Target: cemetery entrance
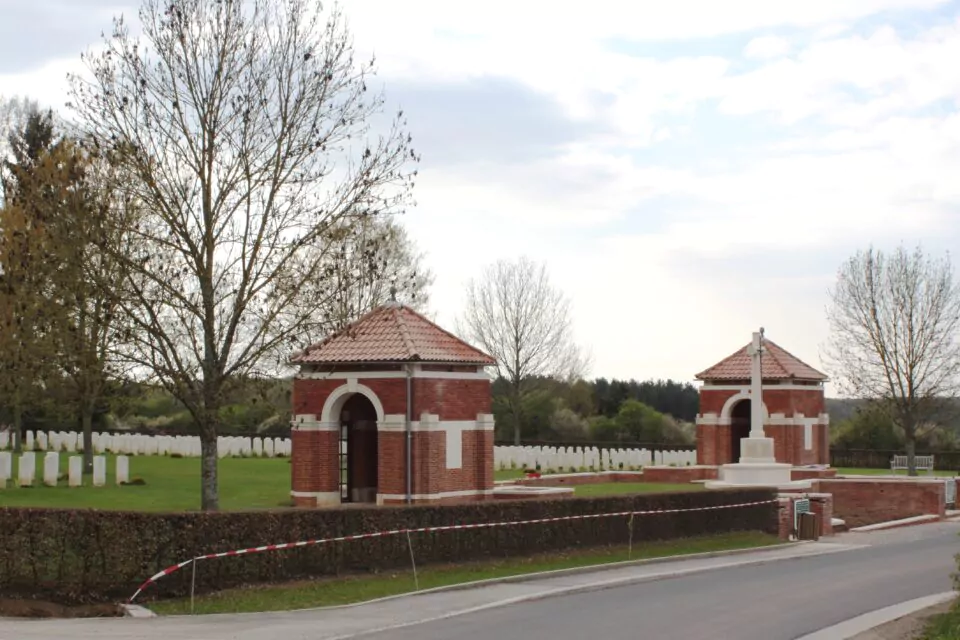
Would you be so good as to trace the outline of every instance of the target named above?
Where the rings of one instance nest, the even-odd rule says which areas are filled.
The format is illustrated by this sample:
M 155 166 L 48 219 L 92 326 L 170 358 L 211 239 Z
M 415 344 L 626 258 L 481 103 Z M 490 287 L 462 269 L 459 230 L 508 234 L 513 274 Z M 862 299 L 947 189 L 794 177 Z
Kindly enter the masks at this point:
M 741 439 L 749 437 L 751 429 L 751 400 L 740 400 L 733 408 L 731 412 L 731 461 L 736 462 L 740 460 L 741 454 Z
M 341 502 L 361 502 L 372 503 L 376 502 L 378 482 L 378 449 L 377 412 L 371 401 L 362 394 L 356 393 L 349 397 L 342 407 L 340 418 L 339 459 L 339 487 Z

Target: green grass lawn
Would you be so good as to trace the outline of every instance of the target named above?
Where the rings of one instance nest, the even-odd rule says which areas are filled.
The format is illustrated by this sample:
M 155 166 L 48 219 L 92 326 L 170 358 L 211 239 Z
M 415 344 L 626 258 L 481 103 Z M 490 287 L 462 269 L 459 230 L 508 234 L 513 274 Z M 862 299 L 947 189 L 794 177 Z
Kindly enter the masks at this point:
M 56 487 L 47 487 L 38 479 L 32 488 L 18 488 L 15 482 L 8 483 L 7 489 L 0 489 L 0 506 L 64 508 L 92 508 L 116 510 L 159 511 L 199 510 L 200 504 L 200 462 L 198 458 L 173 458 L 162 456 L 129 456 L 130 478 L 142 478 L 146 484 L 117 486 L 115 480 L 115 456 L 107 455 L 107 486 L 92 488 L 92 477 L 85 477 L 83 488 L 69 488 L 64 477 Z M 285 458 L 223 458 L 219 463 L 221 508 L 225 510 L 264 509 L 290 506 L 290 463 Z M 701 489 L 701 484 L 605 483 L 576 487 L 576 496 L 593 496 Z M 66 456 L 61 456 L 61 473 L 66 475 L 67 465 Z M 42 469 L 42 454 L 37 454 L 37 465 Z M 15 479 L 17 462 L 15 457 Z
M 838 468 L 839 475 L 894 475 L 889 469 L 876 469 L 854 468 Z M 933 475 L 944 477 L 952 477 L 958 475 L 957 471 L 947 470 L 935 470 Z M 907 475 L 906 471 L 898 471 L 895 475 L 906 477 Z M 927 472 L 923 471 L 919 471 L 917 476 L 922 477 L 928 476 Z
M 664 492 L 685 491 L 697 491 L 706 489 L 703 484 L 681 483 L 676 484 L 666 483 L 603 483 L 599 484 L 582 485 L 574 487 L 576 497 L 617 495 L 630 494 Z
M 84 477 L 84 487 L 68 488 L 66 479 L 61 480 L 57 487 L 48 487 L 42 484 L 42 454 L 37 453 L 38 478 L 32 488 L 20 488 L 9 482 L 6 490 L 0 490 L 0 506 L 30 506 L 58 508 L 95 508 L 117 510 L 160 511 L 198 510 L 200 506 L 200 458 L 173 458 L 161 456 L 130 456 L 130 479 L 142 478 L 147 484 L 117 486 L 115 480 L 115 456 L 107 455 L 107 486 L 92 488 L 92 476 Z M 223 458 L 219 464 L 221 509 L 232 510 L 274 508 L 290 505 L 290 465 L 286 458 Z M 61 455 L 61 473 L 65 474 L 67 469 L 66 456 Z
M 960 603 L 955 603 L 948 612 L 940 615 L 934 616 L 928 621 L 923 633 L 916 640 L 955 640 L 960 639 Z
M 527 557 L 418 568 L 419 587 L 424 589 L 544 571 L 604 564 L 622 561 L 674 556 L 696 553 L 768 546 L 782 542 L 775 536 L 752 532 L 743 532 L 723 535 L 635 545 L 629 558 L 627 547 L 575 550 L 564 553 L 543 554 Z M 347 604 L 415 591 L 413 574 L 409 571 L 396 571 L 388 574 L 357 576 L 227 590 L 198 597 L 195 601 L 195 613 L 228 613 L 287 610 Z M 189 598 L 145 603 L 151 610 L 164 615 L 191 613 Z M 197 571 L 204 571 L 204 564 L 199 564 Z

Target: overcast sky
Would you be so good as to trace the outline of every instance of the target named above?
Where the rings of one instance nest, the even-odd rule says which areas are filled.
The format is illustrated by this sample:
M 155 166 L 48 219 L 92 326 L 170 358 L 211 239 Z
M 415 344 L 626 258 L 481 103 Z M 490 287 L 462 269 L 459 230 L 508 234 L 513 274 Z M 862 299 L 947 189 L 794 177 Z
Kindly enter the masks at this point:
M 577 338 L 594 354 L 593 376 L 689 379 L 747 342 L 751 332 L 764 325 L 768 337 L 816 367 L 827 332 L 824 309 L 839 263 L 858 248 L 921 244 L 934 253 L 958 247 L 960 229 L 960 0 L 726 0 L 543 2 L 528 0 L 465 2 L 414 0 L 348 0 L 342 3 L 361 53 L 375 51 L 389 102 L 405 109 L 422 162 L 416 195 L 418 206 L 404 220 L 437 276 L 431 304 L 440 323 L 451 325 L 461 310 L 463 283 L 493 260 L 525 254 L 547 262 L 556 284 L 573 300 Z M 135 20 L 137 3 L 121 0 L 0 0 L 0 95 L 28 95 L 56 108 L 66 101 L 65 73 L 80 68 L 79 56 L 121 11 Z

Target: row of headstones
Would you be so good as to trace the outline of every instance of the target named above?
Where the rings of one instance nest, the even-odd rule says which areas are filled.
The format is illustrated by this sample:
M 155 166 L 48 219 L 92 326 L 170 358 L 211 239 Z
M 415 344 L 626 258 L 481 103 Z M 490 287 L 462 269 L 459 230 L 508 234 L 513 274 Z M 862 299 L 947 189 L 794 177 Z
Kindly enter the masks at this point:
M 587 469 L 600 470 L 637 469 L 648 466 L 687 466 L 696 464 L 696 451 L 681 451 L 637 449 L 621 449 L 589 447 L 496 446 L 494 452 L 495 467 L 500 470 L 521 468 L 562 471 Z
M 93 433 L 92 440 L 94 454 L 101 455 L 108 452 L 120 455 L 174 455 L 182 457 L 199 457 L 201 453 L 201 442 L 199 436 L 154 436 L 138 434 Z M 219 436 L 218 441 L 218 457 L 290 457 L 292 444 L 289 438 L 271 438 L 228 436 Z M 82 452 L 83 448 L 82 434 L 71 432 L 61 432 L 25 431 L 23 449 L 27 451 Z M 0 431 L 0 451 L 13 447 L 9 431 Z
M 37 452 L 30 451 L 20 454 L 16 483 L 22 487 L 33 486 L 37 473 Z M 57 486 L 60 476 L 60 454 L 56 452 L 48 452 L 43 456 L 42 467 L 42 482 L 48 486 Z M 81 487 L 83 482 L 83 460 L 81 456 L 68 456 L 68 487 Z M 13 455 L 6 451 L 0 451 L 0 488 L 5 488 L 8 481 L 13 480 Z M 97 488 L 106 485 L 106 456 L 98 455 L 93 458 L 92 484 Z M 129 483 L 129 457 L 119 456 L 115 459 L 116 469 L 115 478 L 118 485 Z

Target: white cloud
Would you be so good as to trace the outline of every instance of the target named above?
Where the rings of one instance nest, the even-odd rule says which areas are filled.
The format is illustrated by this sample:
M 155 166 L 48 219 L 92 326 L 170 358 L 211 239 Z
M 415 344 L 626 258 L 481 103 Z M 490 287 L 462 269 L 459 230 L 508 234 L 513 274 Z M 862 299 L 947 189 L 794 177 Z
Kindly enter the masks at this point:
M 790 51 L 791 47 L 789 41 L 784 38 L 776 36 L 761 36 L 752 39 L 744 49 L 743 55 L 748 58 L 767 59 L 781 57 Z
M 958 239 L 960 152 L 960 78 L 954 61 L 960 58 L 960 24 L 947 24 L 909 35 L 896 27 L 896 10 L 927 20 L 926 10 L 944 8 L 946 0 L 814 0 L 799 2 L 681 0 L 663 5 L 595 0 L 588 11 L 538 3 L 497 0 L 470 6 L 436 0 L 365 0 L 345 3 L 360 52 L 376 51 L 390 100 L 392 86 L 423 84 L 438 92 L 459 90 L 474 80 L 504 79 L 556 102 L 577 127 L 575 139 L 536 132 L 536 154 L 490 158 L 475 141 L 455 162 L 433 162 L 426 156 L 416 195 L 419 205 L 405 220 L 438 277 L 432 299 L 440 323 L 450 324 L 461 308 L 463 283 L 490 261 L 526 254 L 548 262 L 555 280 L 573 299 L 579 336 L 595 354 L 594 374 L 610 376 L 671 376 L 685 379 L 745 343 L 756 326 L 767 325 L 771 338 L 817 366 L 817 346 L 827 336 L 822 309 L 838 258 L 872 242 L 882 247 L 921 240 L 937 247 Z M 51 62 L 35 74 L 0 78 L 0 86 L 58 105 L 69 62 Z M 742 35 L 741 59 L 710 55 L 707 41 L 685 56 L 681 40 Z M 535 136 L 529 119 L 494 119 L 513 128 L 495 143 L 521 147 Z M 425 117 L 417 126 L 430 129 L 434 144 L 457 145 L 472 139 Z M 635 43 L 648 52 L 669 40 L 671 55 L 629 55 Z M 770 138 L 746 140 L 747 130 L 769 124 Z M 713 134 L 727 141 L 723 146 L 700 144 L 697 134 Z M 666 162 L 660 152 L 687 148 L 688 156 Z M 860 19 L 879 16 L 887 23 L 865 31 Z M 738 73 L 744 58 L 750 58 L 751 71 Z M 773 33 L 789 28 L 789 40 Z M 491 112 L 511 107 L 498 101 Z M 550 126 L 568 126 L 560 116 Z

